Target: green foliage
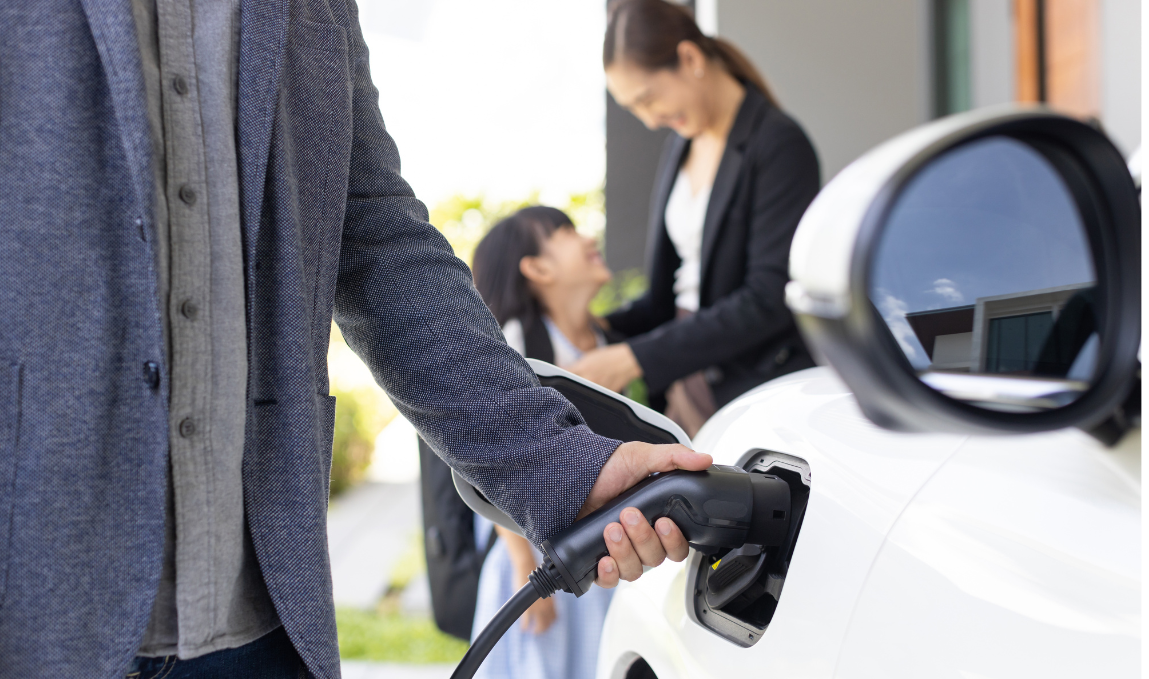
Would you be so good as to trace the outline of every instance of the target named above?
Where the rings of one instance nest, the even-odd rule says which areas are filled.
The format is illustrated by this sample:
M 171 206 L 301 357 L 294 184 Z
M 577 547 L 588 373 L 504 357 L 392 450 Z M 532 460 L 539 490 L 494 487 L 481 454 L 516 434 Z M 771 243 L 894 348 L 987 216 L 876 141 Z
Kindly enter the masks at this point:
M 648 285 L 647 279 L 639 269 L 629 269 L 615 274 L 613 279 L 602 288 L 590 304 L 590 311 L 596 316 L 604 316 L 626 303 L 636 299 L 646 292 Z
M 537 203 L 538 195 L 536 191 L 523 200 L 494 202 L 482 196 L 454 196 L 440 203 L 430 210 L 430 220 L 445 236 L 458 257 L 470 265 L 475 247 L 486 233 L 497 221 L 526 206 Z
M 470 265 L 475 247 L 490 228 L 501 219 L 524 207 L 540 204 L 540 194 L 536 190 L 520 200 L 493 201 L 482 195 L 472 196 L 457 195 L 439 203 L 430 209 L 430 220 L 445 236 L 459 258 Z M 569 196 L 564 204 L 552 205 L 567 213 L 581 233 L 600 238 L 605 221 L 603 192 L 601 188 Z
M 560 206 L 571 218 L 578 231 L 585 235 L 598 238 L 600 249 L 604 246 L 603 239 L 605 232 L 605 197 L 602 188 L 569 196 L 566 206 Z
M 641 377 L 633 381 L 623 389 L 622 394 L 631 400 L 645 406 L 650 406 L 648 388 L 645 382 Z
M 328 358 L 331 379 L 331 394 L 337 398 L 333 443 L 330 494 L 335 497 L 363 479 L 372 459 L 376 437 L 394 417 L 397 411 L 386 395 L 375 383 L 368 370 L 344 342 L 334 323 Z
M 336 609 L 336 618 L 340 656 L 345 659 L 403 663 L 456 663 L 460 661 L 469 646 L 467 642 L 455 638 L 440 631 L 431 620 L 406 617 L 394 612 L 383 613 L 353 609 Z
M 372 429 L 369 424 L 370 416 L 369 410 L 354 392 L 340 392 L 332 390 L 337 399 L 332 458 L 330 490 L 331 496 L 335 497 L 361 480 L 371 462 L 374 449 L 374 439 L 371 435 Z
M 603 287 L 590 305 L 591 312 L 597 316 L 604 316 L 626 303 L 636 299 L 646 292 L 648 285 L 646 277 L 638 269 L 631 269 L 617 273 L 609 284 Z M 649 405 L 649 396 L 647 386 L 641 378 L 633 381 L 622 391 L 623 395 L 643 405 Z

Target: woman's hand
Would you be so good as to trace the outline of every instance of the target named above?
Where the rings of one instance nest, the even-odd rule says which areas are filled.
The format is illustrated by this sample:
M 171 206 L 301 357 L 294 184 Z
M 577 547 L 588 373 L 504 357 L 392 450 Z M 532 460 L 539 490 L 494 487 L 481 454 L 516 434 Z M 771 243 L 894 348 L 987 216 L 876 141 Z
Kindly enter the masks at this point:
M 619 392 L 634 380 L 643 376 L 642 369 L 628 344 L 621 343 L 589 351 L 578 361 L 568 368 L 573 373 L 613 391 Z

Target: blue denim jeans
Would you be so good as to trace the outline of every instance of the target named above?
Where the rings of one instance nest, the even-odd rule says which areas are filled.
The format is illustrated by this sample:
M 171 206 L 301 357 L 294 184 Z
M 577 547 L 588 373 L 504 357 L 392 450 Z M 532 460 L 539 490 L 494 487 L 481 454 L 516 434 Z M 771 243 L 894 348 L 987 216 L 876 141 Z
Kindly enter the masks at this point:
M 136 657 L 130 667 L 125 679 L 305 679 L 309 674 L 281 626 L 275 630 L 254 641 L 237 648 L 222 650 L 189 660 L 180 660 L 174 656 L 158 657 Z

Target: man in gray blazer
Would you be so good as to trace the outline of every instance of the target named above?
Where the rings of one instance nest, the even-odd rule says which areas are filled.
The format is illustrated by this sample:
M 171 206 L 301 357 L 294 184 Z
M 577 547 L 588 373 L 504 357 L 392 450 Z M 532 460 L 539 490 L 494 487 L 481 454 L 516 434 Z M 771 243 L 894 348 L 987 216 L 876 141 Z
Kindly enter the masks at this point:
M 435 450 L 540 542 L 654 470 L 706 467 L 710 459 L 681 447 L 622 443 L 590 433 L 576 410 L 553 390 L 540 388 L 528 366 L 507 346 L 469 277 L 399 174 L 399 155 L 383 124 L 353 0 L 40 0 L 0 3 L 0 677 L 338 677 L 339 666 L 325 528 L 334 407 L 328 386 L 326 358 L 331 319 Z M 605 532 L 612 556 L 599 563 L 599 583 L 609 586 L 669 557 L 685 557 L 683 535 L 665 518 L 653 529 L 629 510 Z

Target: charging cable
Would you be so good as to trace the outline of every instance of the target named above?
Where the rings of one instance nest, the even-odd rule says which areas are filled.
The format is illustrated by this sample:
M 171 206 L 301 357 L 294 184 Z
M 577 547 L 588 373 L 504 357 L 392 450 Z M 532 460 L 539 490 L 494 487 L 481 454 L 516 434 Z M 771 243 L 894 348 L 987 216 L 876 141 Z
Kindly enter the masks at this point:
M 544 557 L 543 563 L 529 575 L 528 582 L 502 606 L 480 634 L 473 642 L 452 675 L 450 679 L 471 679 L 489 653 L 506 632 L 535 601 L 550 597 L 559 587 L 558 574 L 557 570 L 549 558 Z
M 580 597 L 591 587 L 597 574 L 598 561 L 609 554 L 603 535 L 607 525 L 618 520 L 624 507 L 636 507 L 652 525 L 658 518 L 667 517 L 674 521 L 692 547 L 712 554 L 722 549 L 736 549 L 744 545 L 775 546 L 784 544 L 789 526 L 790 493 L 788 484 L 777 476 L 751 474 L 737 467 L 713 466 L 703 472 L 674 471 L 652 475 L 553 538 L 542 543 L 543 563 L 529 577 L 529 581 L 503 606 L 475 640 L 452 675 L 452 679 L 471 679 L 499 639 L 535 601 L 551 596 L 558 588 Z

